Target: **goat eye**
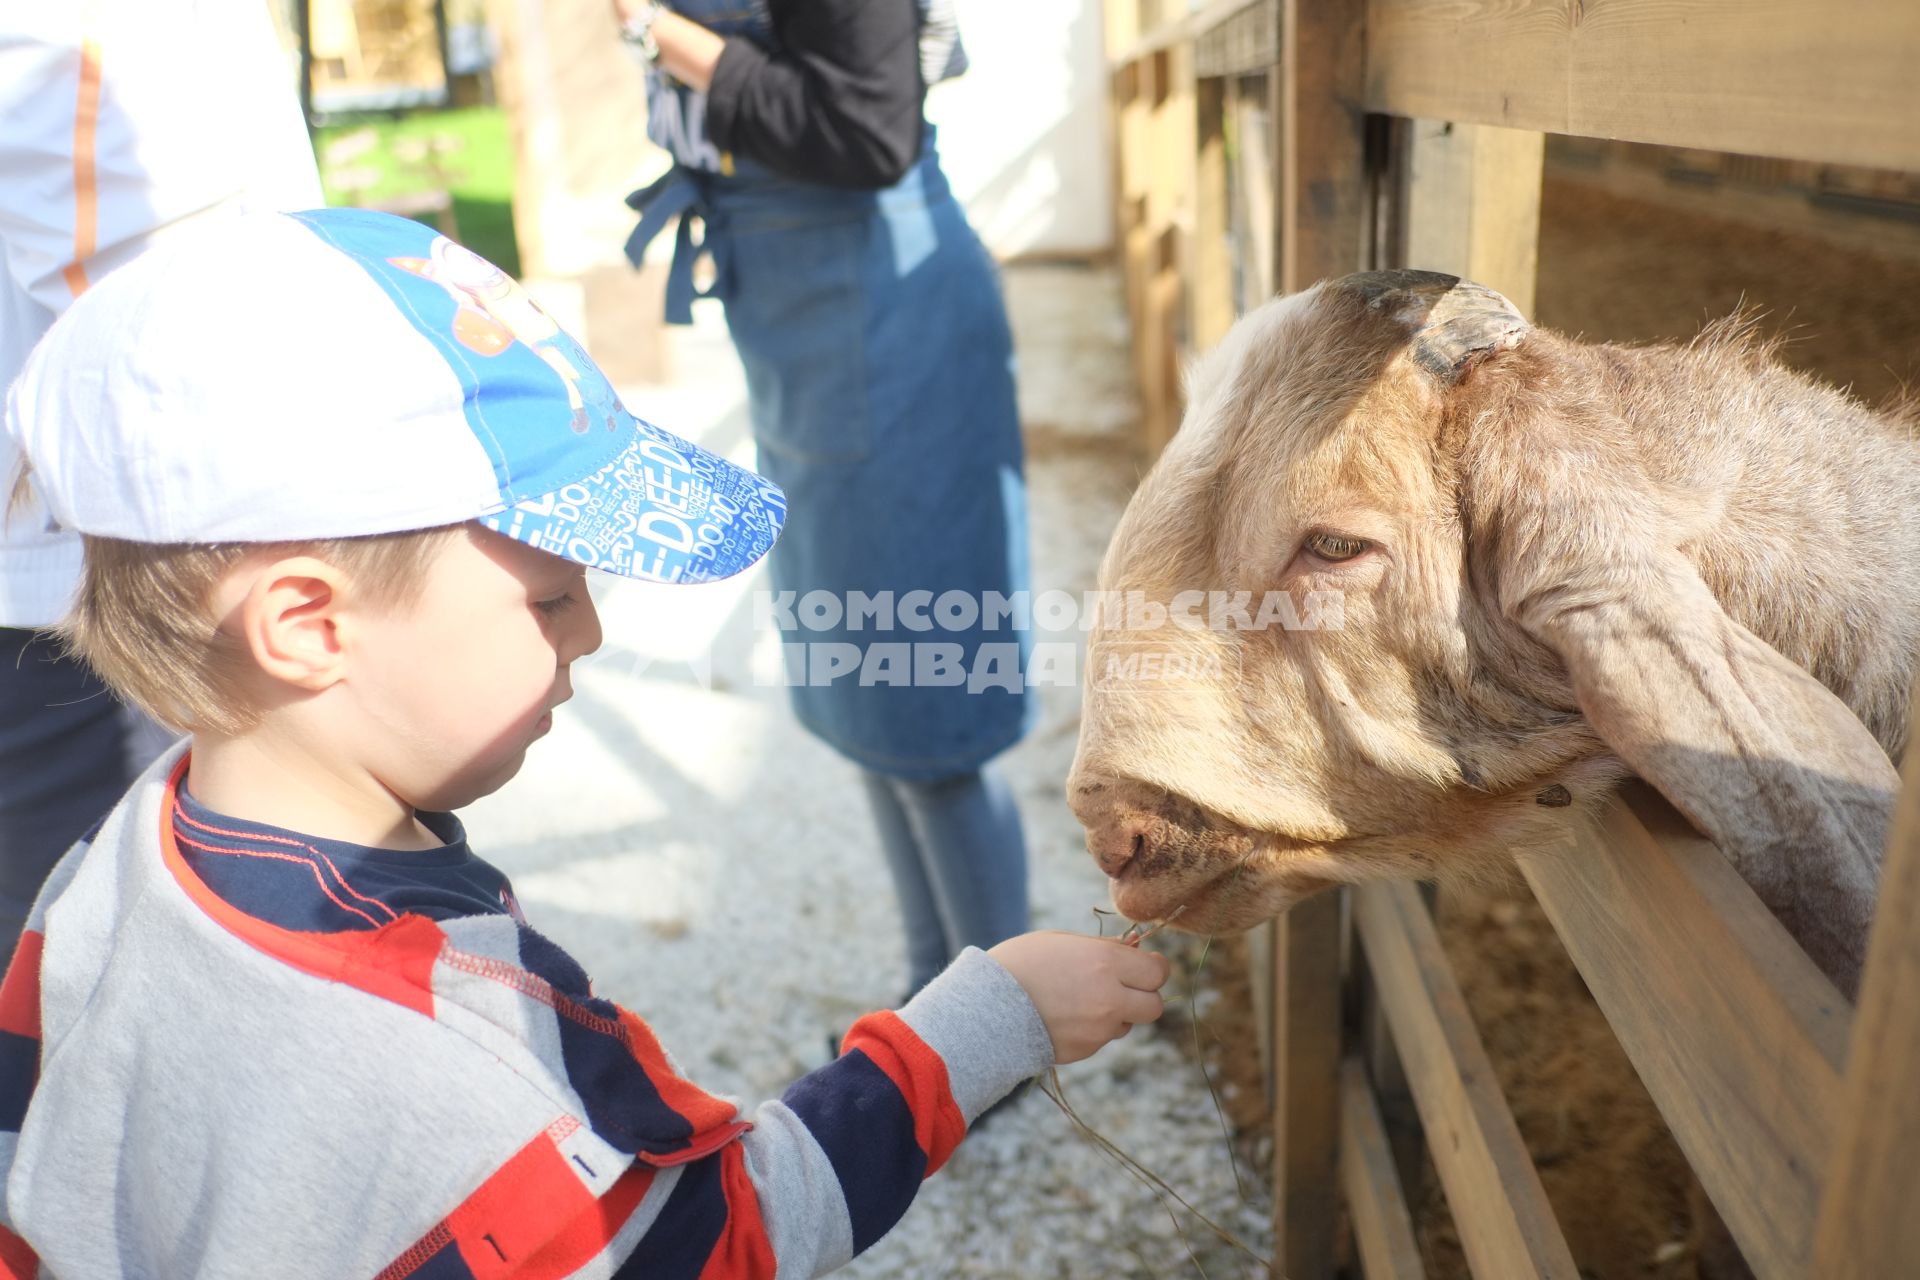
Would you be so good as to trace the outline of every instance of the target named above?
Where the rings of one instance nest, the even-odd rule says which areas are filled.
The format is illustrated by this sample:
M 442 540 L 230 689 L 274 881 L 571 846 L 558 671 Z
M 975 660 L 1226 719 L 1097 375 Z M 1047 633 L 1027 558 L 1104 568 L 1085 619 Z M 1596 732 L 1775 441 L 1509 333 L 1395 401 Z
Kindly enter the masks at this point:
M 1307 536 L 1304 543 L 1305 548 L 1322 559 L 1331 562 L 1339 562 L 1354 559 L 1369 549 L 1371 544 L 1363 540 L 1325 532 L 1315 532 Z

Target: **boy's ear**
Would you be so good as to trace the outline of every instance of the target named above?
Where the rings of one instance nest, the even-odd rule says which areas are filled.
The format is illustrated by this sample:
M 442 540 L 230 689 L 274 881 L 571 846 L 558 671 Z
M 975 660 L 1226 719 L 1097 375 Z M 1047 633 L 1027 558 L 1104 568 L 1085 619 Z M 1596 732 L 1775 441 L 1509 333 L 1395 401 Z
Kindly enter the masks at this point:
M 338 682 L 346 671 L 339 624 L 347 578 L 337 567 L 311 556 L 295 556 L 270 563 L 258 569 L 237 611 L 242 640 L 262 673 L 305 691 L 319 692 Z

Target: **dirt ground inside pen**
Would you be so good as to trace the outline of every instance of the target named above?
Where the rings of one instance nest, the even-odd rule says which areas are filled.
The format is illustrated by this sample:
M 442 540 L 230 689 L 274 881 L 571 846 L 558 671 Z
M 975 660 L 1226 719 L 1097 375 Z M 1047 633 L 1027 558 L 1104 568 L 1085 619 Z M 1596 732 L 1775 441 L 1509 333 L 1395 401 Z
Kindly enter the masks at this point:
M 1661 193 L 1644 181 L 1626 183 L 1638 196 L 1550 169 L 1544 194 L 1536 318 L 1545 325 L 1594 340 L 1684 339 L 1743 304 L 1763 311 L 1762 330 L 1789 336 L 1782 359 L 1879 404 L 1920 383 L 1920 224 L 1859 217 L 1830 235 L 1805 219 L 1795 231 L 1767 225 L 1780 199 L 1728 193 Z M 1685 1161 L 1538 905 L 1516 873 L 1509 882 L 1444 889 L 1437 914 L 1442 939 L 1581 1273 L 1590 1280 L 1690 1280 L 1696 1273 L 1692 1242 L 1698 1193 Z M 1242 967 L 1217 954 L 1209 966 L 1220 989 L 1209 1055 L 1251 1159 L 1270 1149 L 1254 1029 L 1232 1023 L 1251 1016 Z M 1435 1280 L 1463 1279 L 1469 1272 L 1429 1161 L 1423 1186 L 1410 1190 L 1428 1273 Z

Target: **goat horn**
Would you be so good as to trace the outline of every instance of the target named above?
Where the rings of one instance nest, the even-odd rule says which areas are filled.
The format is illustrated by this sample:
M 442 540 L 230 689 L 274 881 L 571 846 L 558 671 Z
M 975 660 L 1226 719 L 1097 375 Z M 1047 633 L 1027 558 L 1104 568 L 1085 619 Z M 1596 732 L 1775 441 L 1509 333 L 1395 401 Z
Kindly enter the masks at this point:
M 1511 348 L 1530 327 L 1513 303 L 1492 289 L 1451 275 L 1416 270 L 1395 270 L 1351 274 L 1332 283 L 1332 288 L 1357 294 L 1370 310 L 1380 312 L 1415 326 L 1412 337 L 1413 359 L 1426 370 L 1447 383 L 1457 383 L 1475 354 Z

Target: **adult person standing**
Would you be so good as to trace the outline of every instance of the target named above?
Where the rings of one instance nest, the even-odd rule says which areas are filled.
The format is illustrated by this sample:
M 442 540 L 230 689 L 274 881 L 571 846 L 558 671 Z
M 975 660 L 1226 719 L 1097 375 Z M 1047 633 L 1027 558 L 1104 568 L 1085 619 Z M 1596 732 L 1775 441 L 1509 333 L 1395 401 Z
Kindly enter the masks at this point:
M 182 226 L 227 211 L 259 207 L 298 209 L 323 204 L 316 166 L 293 84 L 264 0 L 93 0 L 89 4 L 0 0 L 0 387 L 11 384 L 37 339 L 86 288 Z M 121 796 L 135 773 L 166 741 L 156 726 L 122 707 L 91 672 L 42 631 L 64 615 L 79 579 L 80 539 L 51 523 L 28 487 L 0 528 L 0 945 L 9 956 L 34 898 L 51 865 Z M 0 432 L 0 500 L 12 486 L 19 460 L 11 442 Z
M 614 0 L 625 35 L 649 60 L 649 133 L 676 161 L 668 176 L 630 199 L 643 218 L 627 250 L 637 265 L 648 241 L 678 220 L 667 320 L 689 323 L 696 258 L 709 255 L 734 344 L 746 371 L 759 468 L 787 491 L 791 515 L 769 564 L 781 600 L 826 591 L 840 606 L 808 616 L 787 674 L 795 713 L 807 729 L 858 766 L 902 908 L 913 991 L 968 945 L 988 947 L 1027 928 L 1026 848 L 1012 793 L 986 763 L 1030 728 L 1035 707 L 1024 682 L 1027 631 L 981 606 L 1027 591 L 1025 486 L 1009 332 L 996 269 L 948 188 L 922 108 L 927 84 L 965 68 L 947 0 L 677 0 L 671 10 L 646 0 Z M 857 646 L 860 669 L 834 670 L 814 658 L 831 646 Z M 853 593 L 891 603 L 877 615 L 847 616 Z

